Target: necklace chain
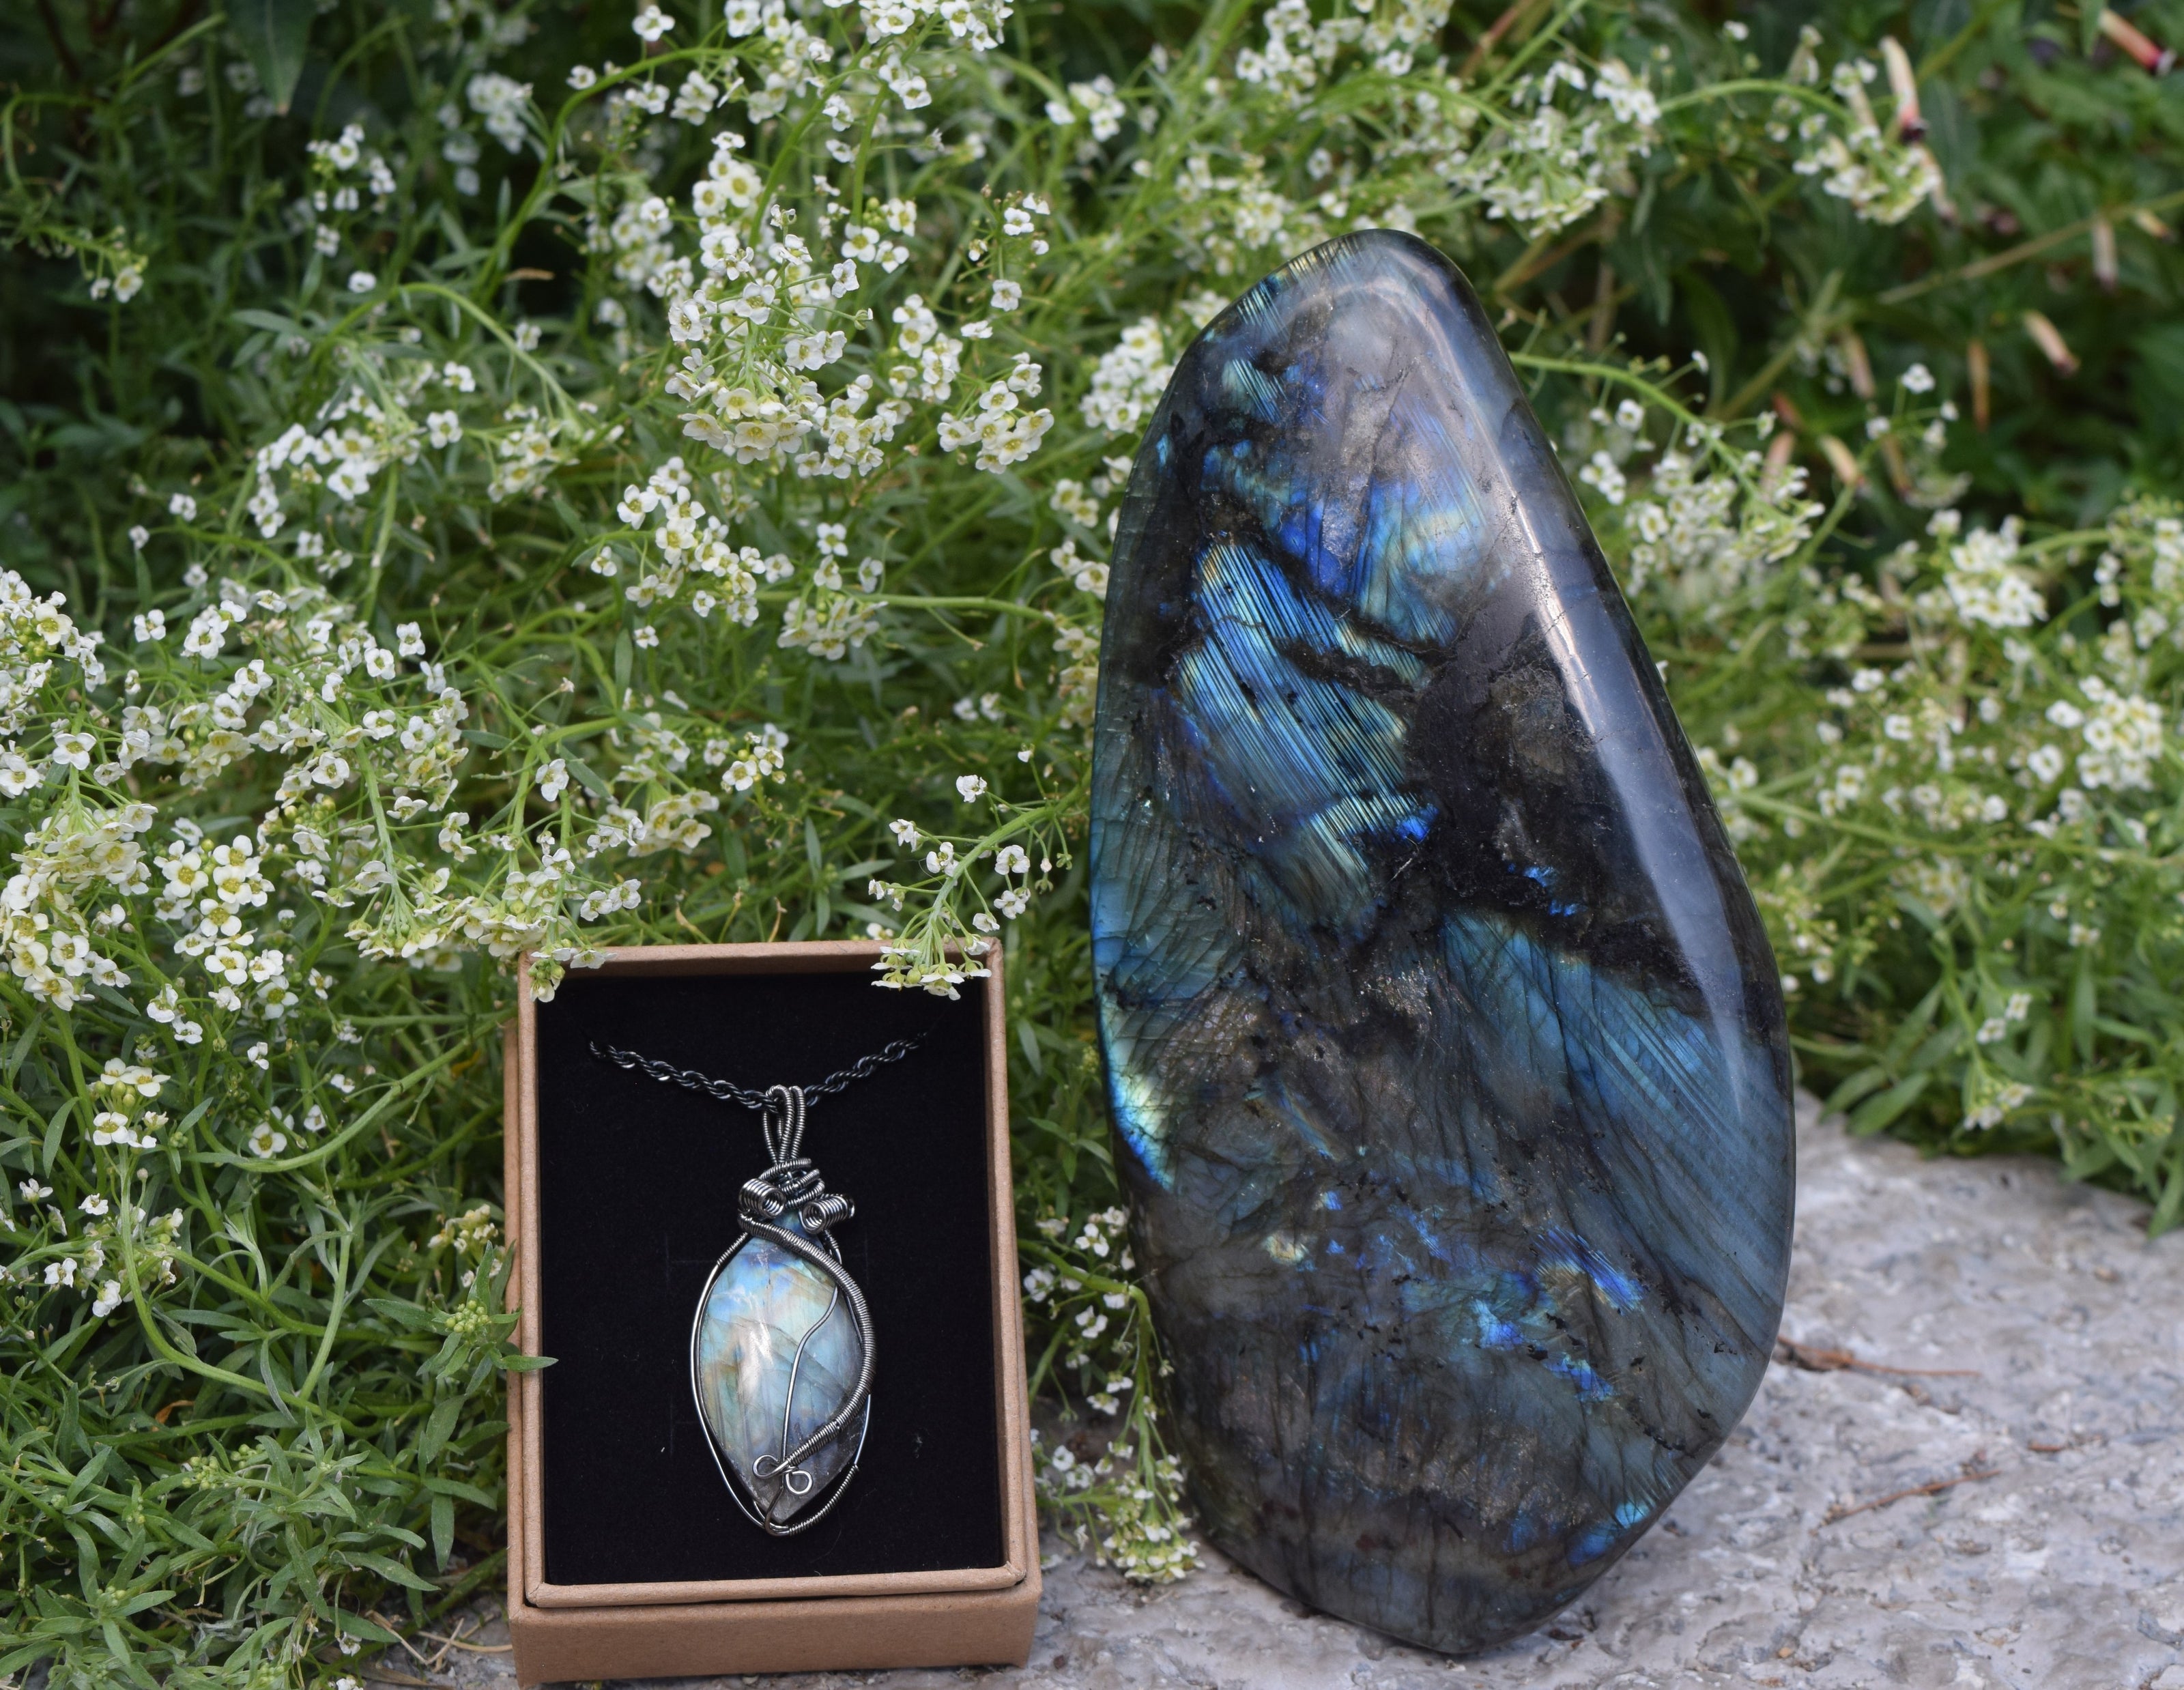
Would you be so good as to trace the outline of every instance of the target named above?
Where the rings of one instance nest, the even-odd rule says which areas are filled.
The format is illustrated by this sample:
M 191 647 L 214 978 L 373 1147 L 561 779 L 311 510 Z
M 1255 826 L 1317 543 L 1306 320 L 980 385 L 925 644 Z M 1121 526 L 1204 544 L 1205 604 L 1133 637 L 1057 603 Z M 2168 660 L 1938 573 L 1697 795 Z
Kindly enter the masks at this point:
M 769 1108 L 769 1090 L 744 1087 L 689 1069 L 680 1069 L 666 1062 L 622 1048 L 602 1046 L 594 1040 L 590 1046 L 594 1056 L 628 1070 L 638 1071 L 659 1081 L 677 1085 L 764 1114 Z M 881 1068 L 910 1055 L 922 1042 L 921 1037 L 894 1040 L 877 1051 L 868 1053 L 815 1085 L 800 1088 L 805 1099 L 812 1100 L 842 1091 L 853 1082 L 870 1076 Z

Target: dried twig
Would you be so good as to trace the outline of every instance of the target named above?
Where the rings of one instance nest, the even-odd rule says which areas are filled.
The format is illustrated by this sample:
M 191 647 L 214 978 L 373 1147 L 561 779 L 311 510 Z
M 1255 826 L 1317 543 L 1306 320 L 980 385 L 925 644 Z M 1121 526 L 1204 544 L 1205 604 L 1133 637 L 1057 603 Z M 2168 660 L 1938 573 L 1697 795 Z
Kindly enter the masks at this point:
M 512 1649 L 512 1644 L 487 1645 L 465 1641 L 460 1630 L 456 1635 L 445 1637 L 428 1631 L 421 1631 L 419 1635 L 444 1646 L 441 1654 L 435 1657 L 436 1661 L 443 1658 L 446 1647 L 481 1654 L 510 1653 Z
M 1868 1361 L 1850 1352 L 1804 1345 L 1777 1336 L 1774 1359 L 1810 1371 L 1858 1370 L 1883 1374 L 1927 1377 L 1956 1377 L 1979 1376 L 1979 1369 L 1925 1369 L 1893 1366 Z
M 1858 1514 L 1877 1509 L 1908 1498 L 1938 1494 L 1964 1483 L 1996 1477 L 2001 1470 L 1985 1465 L 1984 1452 L 1975 1452 L 1957 1476 L 1903 1489 L 1863 1503 L 1830 1509 L 1819 1523 L 1824 1526 Z
M 436 1672 L 443 1670 L 449 1652 L 464 1635 L 465 1629 L 474 1622 L 466 1615 L 459 1621 L 450 1636 L 443 1637 L 421 1629 L 419 1636 L 442 1644 L 426 1664 L 428 1670 Z
M 2076 1435 L 2063 1442 L 2028 1442 L 2025 1447 L 2031 1452 L 2046 1454 L 2065 1453 L 2107 1442 L 2105 1434 Z

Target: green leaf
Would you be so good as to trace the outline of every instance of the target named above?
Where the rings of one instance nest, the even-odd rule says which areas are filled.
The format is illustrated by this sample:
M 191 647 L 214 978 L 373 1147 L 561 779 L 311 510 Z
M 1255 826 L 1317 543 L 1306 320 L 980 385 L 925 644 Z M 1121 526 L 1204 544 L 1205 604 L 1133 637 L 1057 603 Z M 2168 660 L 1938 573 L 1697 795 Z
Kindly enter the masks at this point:
M 612 793 L 608 783 L 585 761 L 576 757 L 565 756 L 565 761 L 570 772 L 588 790 L 603 800 L 612 801 Z
M 418 1574 L 386 1556 L 369 1552 L 351 1550 L 348 1558 L 361 1567 L 377 1573 L 389 1581 L 407 1588 L 428 1592 L 435 1587 Z
M 398 1635 L 363 1615 L 344 1609 L 337 1609 L 335 1621 L 336 1630 L 343 1635 L 378 1643 L 393 1643 L 399 1641 Z
M 432 1323 L 432 1313 L 420 1305 L 394 1298 L 370 1297 L 364 1300 L 366 1307 L 396 1324 L 410 1330 L 428 1330 Z
M 286 114 L 304 66 L 312 20 L 316 10 L 314 0 L 237 0 L 228 8 L 228 20 L 240 46 L 257 72 L 264 91 L 279 113 Z
M 1823 1106 L 1825 1113 L 1834 1113 L 1847 1109 L 1886 1083 L 1890 1076 L 1888 1068 L 1875 1067 L 1868 1068 L 1847 1077 L 1826 1099 Z
M 1878 1132 L 1901 1115 L 1925 1090 L 1934 1077 L 1929 1073 L 1912 1076 L 1859 1107 L 1848 1119 L 1851 1132 L 1861 1135 Z
M 300 326 L 291 318 L 274 312 L 254 309 L 243 309 L 230 313 L 230 320 L 241 325 L 254 327 L 281 334 L 300 334 L 304 332 Z
M 428 1419 L 418 1444 L 418 1458 L 421 1467 L 428 1465 L 436 1459 L 444 1447 L 464 1404 L 464 1397 L 449 1394 L 437 1403 Z
M 437 1565 L 444 1570 L 453 1545 L 454 1516 L 453 1498 L 444 1494 L 437 1494 L 432 1497 L 430 1508 L 431 1533 Z
M 2073 986 L 2068 1017 L 2080 1058 L 2089 1065 L 2095 1060 L 2095 1025 L 2098 1006 L 2098 986 L 2092 967 L 2093 951 L 2089 948 L 2080 952 L 2080 964 Z

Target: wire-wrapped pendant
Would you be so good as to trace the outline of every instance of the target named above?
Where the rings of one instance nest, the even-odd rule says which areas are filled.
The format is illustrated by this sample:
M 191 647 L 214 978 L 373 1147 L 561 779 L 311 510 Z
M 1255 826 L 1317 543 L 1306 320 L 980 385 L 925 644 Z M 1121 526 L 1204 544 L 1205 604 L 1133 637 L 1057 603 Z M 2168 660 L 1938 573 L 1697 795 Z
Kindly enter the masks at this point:
M 766 1092 L 764 1123 L 771 1166 L 743 1186 L 738 1202 L 743 1231 L 715 1265 L 699 1301 L 691 1335 L 691 1386 L 717 1464 L 732 1495 L 755 1524 L 774 1536 L 806 1530 L 830 1510 L 854 1475 L 869 1419 L 875 1349 L 869 1308 L 861 1288 L 843 1266 L 831 1230 L 855 1213 L 850 1198 L 827 1191 L 816 1167 L 799 1155 L 805 1113 L 804 1089 L 776 1085 Z

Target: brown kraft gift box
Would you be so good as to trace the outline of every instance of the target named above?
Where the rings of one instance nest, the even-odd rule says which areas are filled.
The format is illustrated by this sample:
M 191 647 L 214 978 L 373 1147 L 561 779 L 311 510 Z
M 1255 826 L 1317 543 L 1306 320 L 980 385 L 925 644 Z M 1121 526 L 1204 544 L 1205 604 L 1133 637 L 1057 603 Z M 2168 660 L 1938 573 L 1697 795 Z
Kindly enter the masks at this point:
M 1030 1648 L 1040 1587 L 1011 1196 L 1000 947 L 956 1001 L 873 989 L 878 943 L 843 942 L 617 948 L 599 969 L 571 971 L 551 1002 L 538 1003 L 524 979 L 507 1062 L 506 1190 L 521 1349 L 555 1364 L 510 1377 L 508 1619 L 521 1684 L 568 1680 L 1022 1663 Z M 688 1384 L 690 1319 L 707 1274 L 738 1232 L 735 1192 L 766 1163 L 756 1114 L 598 1059 L 593 1040 L 749 1086 L 811 1084 L 895 1039 L 916 1036 L 916 1051 L 811 1105 L 804 1151 L 858 1212 L 835 1235 L 873 1311 L 877 1367 L 869 1430 L 855 1475 L 832 1513 L 799 1536 L 771 1538 L 743 1517 L 719 1476 Z

